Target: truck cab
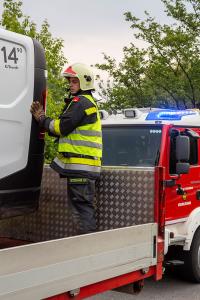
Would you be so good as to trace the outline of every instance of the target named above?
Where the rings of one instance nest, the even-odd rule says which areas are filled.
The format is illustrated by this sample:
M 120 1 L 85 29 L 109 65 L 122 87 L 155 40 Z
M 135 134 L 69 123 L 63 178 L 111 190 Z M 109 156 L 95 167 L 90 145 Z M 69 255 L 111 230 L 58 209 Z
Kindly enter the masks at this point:
M 116 114 L 109 116 L 106 112 L 102 112 L 103 123 L 103 139 L 104 143 L 103 160 L 103 165 L 108 166 L 117 166 L 117 168 L 125 167 L 152 170 L 158 167 L 162 169 L 161 188 L 161 193 L 158 201 L 165 204 L 159 207 L 160 221 L 163 226 L 165 245 L 166 262 L 167 260 L 181 265 L 180 269 L 187 275 L 187 279 L 200 282 L 200 268 L 199 257 L 200 243 L 199 239 L 200 231 L 200 145 L 199 139 L 200 137 L 200 115 L 199 110 L 193 109 L 183 110 L 149 109 L 127 109 L 122 113 Z M 146 193 L 152 187 L 147 188 L 143 184 L 142 189 L 146 189 Z M 158 187 L 154 185 L 154 193 Z M 160 179 L 155 177 L 155 183 Z
M 200 122 L 198 110 L 187 110 L 183 111 L 177 110 L 163 110 L 159 109 L 151 111 L 145 113 L 137 109 L 133 109 L 131 114 L 131 109 L 127 109 L 124 114 L 120 114 L 104 117 L 103 122 L 103 139 L 104 143 L 103 156 L 103 165 L 110 166 L 148 168 L 159 166 L 165 168 L 165 177 L 164 182 L 166 189 L 166 211 L 165 216 L 166 224 L 170 224 L 174 221 L 175 223 L 184 221 L 193 210 L 199 206 L 200 172 L 200 165 L 199 156 L 200 152 L 199 145 Z M 179 154 L 184 157 L 178 157 Z

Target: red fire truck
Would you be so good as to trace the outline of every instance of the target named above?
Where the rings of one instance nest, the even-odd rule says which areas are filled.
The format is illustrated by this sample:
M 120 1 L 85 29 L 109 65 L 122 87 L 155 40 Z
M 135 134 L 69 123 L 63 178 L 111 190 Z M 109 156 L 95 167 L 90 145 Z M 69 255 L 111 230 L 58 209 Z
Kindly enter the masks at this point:
M 142 287 L 143 279 L 152 276 L 157 280 L 162 278 L 165 257 L 165 263 L 176 264 L 178 263 L 190 280 L 200 282 L 199 249 L 199 225 L 200 221 L 199 212 L 200 169 L 199 160 L 199 129 L 196 125 L 199 121 L 199 112 L 195 110 L 153 110 L 147 111 L 136 109 L 127 109 L 122 114 L 112 115 L 102 112 L 103 138 L 104 145 L 102 174 L 97 188 L 96 207 L 96 215 L 99 232 L 92 234 L 77 236 L 76 227 L 67 202 L 66 179 L 61 179 L 47 167 L 44 168 L 42 190 L 39 209 L 35 212 L 1 220 L 0 232 L 4 246 L 0 253 L 1 263 L 0 299 L 43 299 L 49 297 L 53 299 L 69 299 L 72 295 L 78 300 L 106 290 L 133 283 L 135 287 Z
M 141 289 L 145 278 L 153 276 L 157 280 L 161 280 L 165 264 L 178 264 L 181 272 L 194 282 L 200 282 L 200 203 L 200 146 L 199 142 L 200 124 L 200 115 L 198 110 L 129 109 L 109 115 L 106 111 L 101 111 L 103 131 L 103 165 L 100 179 L 97 184 L 97 191 L 95 204 L 98 232 L 91 234 L 77 235 L 78 230 L 67 200 L 66 179 L 61 178 L 46 165 L 43 171 L 41 192 L 39 196 L 42 162 L 43 144 L 40 131 L 33 122 L 29 110 L 30 104 L 34 98 L 34 86 L 40 86 L 37 97 L 45 104 L 45 66 L 40 45 L 28 38 L 0 30 L 1 56 L 2 61 L 0 75 L 5 85 L 7 80 L 16 81 L 16 94 L 3 86 L 1 90 L 0 111 L 0 137 L 7 142 L 0 151 L 0 214 L 0 260 L 1 264 L 0 277 L 0 299 L 35 299 L 82 299 L 104 291 L 131 284 L 136 289 Z M 27 73 L 22 82 L 17 80 L 23 73 Z M 28 116 L 21 119 L 21 108 L 23 108 L 23 116 Z M 44 62 L 38 65 L 38 61 Z

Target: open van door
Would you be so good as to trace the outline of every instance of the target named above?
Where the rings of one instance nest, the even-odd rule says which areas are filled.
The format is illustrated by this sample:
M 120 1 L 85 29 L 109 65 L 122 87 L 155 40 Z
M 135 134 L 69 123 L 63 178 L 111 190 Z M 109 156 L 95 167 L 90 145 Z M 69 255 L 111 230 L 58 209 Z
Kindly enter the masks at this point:
M 46 97 L 46 67 L 44 51 L 41 45 L 38 41 L 34 40 L 29 37 L 14 33 L 6 30 L 0 29 L 0 142 L 0 218 L 22 214 L 37 208 L 39 196 L 43 165 L 44 141 L 40 132 L 37 123 L 32 117 L 30 111 L 30 107 L 33 100 L 39 100 L 45 107 Z

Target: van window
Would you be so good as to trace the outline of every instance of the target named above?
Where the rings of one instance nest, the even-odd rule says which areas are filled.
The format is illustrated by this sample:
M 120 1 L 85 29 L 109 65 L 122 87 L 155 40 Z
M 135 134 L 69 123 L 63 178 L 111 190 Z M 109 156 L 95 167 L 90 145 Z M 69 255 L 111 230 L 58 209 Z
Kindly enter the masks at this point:
M 110 166 L 146 166 L 150 167 L 154 166 L 158 164 L 161 139 L 162 128 L 157 126 L 115 126 L 111 127 L 103 127 L 103 165 Z

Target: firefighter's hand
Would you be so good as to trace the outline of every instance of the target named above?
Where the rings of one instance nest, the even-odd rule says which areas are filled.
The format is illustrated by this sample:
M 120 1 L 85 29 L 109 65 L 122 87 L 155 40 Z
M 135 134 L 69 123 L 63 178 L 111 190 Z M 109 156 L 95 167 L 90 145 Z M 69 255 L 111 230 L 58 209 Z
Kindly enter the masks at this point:
M 41 119 L 41 118 L 45 117 L 45 114 L 42 104 L 41 104 L 37 101 L 36 101 L 32 103 L 30 111 L 36 120 L 37 121 L 39 122 Z

